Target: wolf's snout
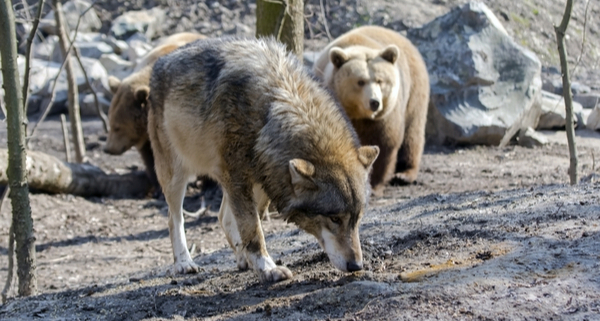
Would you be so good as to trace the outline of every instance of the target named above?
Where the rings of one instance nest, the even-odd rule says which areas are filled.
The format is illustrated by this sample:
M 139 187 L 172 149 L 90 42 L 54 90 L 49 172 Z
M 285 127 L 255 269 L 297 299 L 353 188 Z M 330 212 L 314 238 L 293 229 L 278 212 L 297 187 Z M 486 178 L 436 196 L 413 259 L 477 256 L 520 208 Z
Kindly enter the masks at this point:
M 371 99 L 369 103 L 371 111 L 377 111 L 379 109 L 380 103 L 378 100 L 372 99 Z
M 353 272 L 358 271 L 363 269 L 363 265 L 362 262 L 348 262 L 347 265 L 347 271 L 349 272 Z

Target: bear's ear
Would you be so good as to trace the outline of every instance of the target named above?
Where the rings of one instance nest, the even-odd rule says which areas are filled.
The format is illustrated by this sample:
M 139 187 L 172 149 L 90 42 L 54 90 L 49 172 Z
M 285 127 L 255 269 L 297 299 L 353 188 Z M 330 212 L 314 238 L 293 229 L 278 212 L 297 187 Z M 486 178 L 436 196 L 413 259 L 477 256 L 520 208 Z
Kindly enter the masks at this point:
M 330 60 L 335 67 L 335 68 L 339 68 L 350 59 L 348 57 L 344 50 L 338 47 L 333 47 L 335 48 L 331 48 L 329 52 L 329 56 Z
M 359 148 L 358 152 L 358 156 L 359 160 L 365 167 L 365 168 L 369 169 L 375 161 L 377 157 L 379 154 L 379 147 L 377 146 L 363 146 Z
M 380 55 L 383 59 L 393 64 L 395 63 L 399 55 L 399 48 L 395 45 L 390 45 L 381 52 Z
M 304 191 L 316 188 L 316 187 L 311 177 L 315 174 L 315 169 L 313 164 L 308 161 L 301 159 L 296 158 L 289 161 L 289 170 L 291 178 L 292 187 L 296 196 L 300 196 Z
M 137 88 L 134 93 L 135 98 L 140 104 L 144 105 L 147 101 L 149 94 L 149 90 L 150 90 L 148 86 L 142 86 L 138 88 Z
M 109 87 L 112 93 L 115 94 L 116 94 L 121 83 L 121 81 L 117 78 L 113 76 L 109 76 L 108 81 Z

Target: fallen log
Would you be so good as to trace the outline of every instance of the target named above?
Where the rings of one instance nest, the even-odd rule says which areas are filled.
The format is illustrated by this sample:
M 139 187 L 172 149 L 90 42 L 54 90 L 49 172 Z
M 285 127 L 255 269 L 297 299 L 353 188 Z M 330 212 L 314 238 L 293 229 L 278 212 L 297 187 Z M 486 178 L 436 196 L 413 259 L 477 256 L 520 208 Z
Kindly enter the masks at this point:
M 108 174 L 98 167 L 88 164 L 67 163 L 51 155 L 36 151 L 28 150 L 26 162 L 27 180 L 30 188 L 44 192 L 70 194 L 81 196 L 112 196 L 121 197 L 139 195 L 146 195 L 152 187 L 145 172 L 139 171 L 126 174 Z M 0 185 L 8 185 L 8 179 L 6 172 L 8 164 L 8 154 L 6 149 L 0 149 Z

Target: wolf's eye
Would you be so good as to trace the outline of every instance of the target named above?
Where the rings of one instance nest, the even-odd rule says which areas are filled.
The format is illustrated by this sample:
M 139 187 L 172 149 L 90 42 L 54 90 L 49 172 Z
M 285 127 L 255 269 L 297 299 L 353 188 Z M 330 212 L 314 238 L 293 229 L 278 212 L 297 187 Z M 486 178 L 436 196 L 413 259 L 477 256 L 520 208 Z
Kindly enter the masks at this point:
M 365 81 L 363 80 L 359 80 L 358 82 L 358 86 L 362 87 L 363 86 L 365 85 Z
M 337 225 L 341 225 L 342 224 L 342 220 L 340 218 L 336 217 L 330 217 L 330 219 L 332 222 L 333 223 Z

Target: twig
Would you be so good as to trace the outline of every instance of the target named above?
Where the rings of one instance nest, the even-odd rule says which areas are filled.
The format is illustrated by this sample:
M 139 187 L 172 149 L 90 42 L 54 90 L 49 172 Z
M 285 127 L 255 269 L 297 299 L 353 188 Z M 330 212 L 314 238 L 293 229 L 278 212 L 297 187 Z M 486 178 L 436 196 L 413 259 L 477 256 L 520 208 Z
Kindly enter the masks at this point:
M 327 36 L 330 42 L 333 39 L 329 31 L 328 24 L 326 19 L 324 7 L 323 2 L 323 0 L 320 0 L 320 5 L 321 15 L 326 32 Z
M 51 97 L 49 103 L 46 107 L 43 114 L 42 115 L 38 121 L 33 127 L 28 137 L 27 138 L 27 142 L 29 142 L 36 132 L 37 127 L 43 122 L 49 113 L 50 109 L 54 102 L 56 95 L 56 85 L 66 63 L 67 59 L 69 59 L 70 55 L 68 52 L 67 54 L 61 65 L 55 78 L 54 81 L 51 92 Z
M 72 159 L 71 156 L 68 130 L 66 122 L 66 118 L 64 114 L 64 113 L 60 115 L 61 121 L 61 126 L 63 135 L 64 145 L 65 149 L 66 161 L 70 163 Z
M 571 73 L 574 77 L 575 76 L 580 63 L 583 55 L 584 53 L 586 38 L 586 32 L 588 17 L 588 13 L 589 5 L 591 1 L 587 0 L 584 16 L 583 31 L 581 47 L 580 53 L 576 61 L 576 63 Z
M 9 229 L 8 254 L 7 252 L 8 258 L 8 269 L 7 278 L 3 289 L 1 293 L 2 304 L 6 303 L 7 297 L 8 299 L 8 294 L 12 286 L 12 282 L 14 277 L 14 245 L 15 241 L 14 236 L 14 230 L 11 218 L 11 224 Z M 10 187 L 7 185 L 0 199 L 0 213 L 3 203 L 10 191 Z
M 24 81 L 22 90 L 23 92 L 23 103 L 24 115 L 27 115 L 28 102 L 29 96 L 28 97 L 29 87 L 30 70 L 31 68 L 30 64 L 31 58 L 33 40 L 35 37 L 41 17 L 43 6 L 45 0 L 39 0 L 37 9 L 36 16 L 33 22 L 32 29 L 28 37 L 27 42 L 26 55 L 24 77 Z M 24 5 L 26 5 L 26 0 L 23 0 Z
M 85 79 L 88 86 L 91 91 L 94 98 L 95 106 L 97 112 L 103 124 L 104 129 L 107 134 L 109 131 L 109 126 L 108 119 L 106 115 L 101 108 L 99 102 L 97 95 L 95 91 L 92 87 L 92 85 L 87 75 L 87 73 L 81 60 L 80 55 L 79 49 L 76 47 L 74 47 L 74 54 L 80 66 Z
M 189 217 L 194 218 L 198 218 L 202 216 L 206 213 L 208 209 L 206 205 L 206 203 L 204 197 L 202 197 L 201 200 L 201 207 L 195 212 L 189 212 L 185 210 L 182 210 L 183 214 Z
M 0 100 L 0 110 L 1 110 L 3 114 L 5 119 L 2 121 L 4 122 L 6 121 L 7 113 L 7 112 L 3 104 L 2 105 L 2 100 Z

